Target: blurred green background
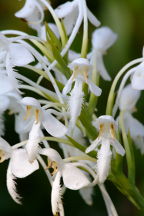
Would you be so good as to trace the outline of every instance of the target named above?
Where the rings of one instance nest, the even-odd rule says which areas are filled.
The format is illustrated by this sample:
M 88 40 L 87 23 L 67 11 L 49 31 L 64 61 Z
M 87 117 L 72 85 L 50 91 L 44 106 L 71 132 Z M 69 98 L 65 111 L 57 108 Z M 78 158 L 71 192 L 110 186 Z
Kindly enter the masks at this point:
M 113 78 L 118 70 L 129 61 L 142 55 L 142 50 L 144 42 L 144 0 L 87 0 L 88 6 L 102 23 L 102 25 L 111 27 L 118 35 L 118 39 L 116 43 L 108 52 L 108 54 L 105 58 L 106 65 Z M 7 192 L 6 185 L 6 171 L 8 162 L 0 164 L 0 215 L 6 216 L 11 215 L 20 216 L 29 215 L 36 215 L 51 216 L 50 195 L 50 187 L 46 177 L 42 170 L 36 172 L 32 175 L 24 179 L 19 179 L 17 182 L 18 191 L 23 198 L 23 205 L 20 206 L 14 203 Z M 63 198 L 66 216 L 88 216 L 86 215 L 94 216 L 96 215 L 101 216 L 105 216 L 107 215 L 104 204 L 100 192 L 96 186 L 94 196 L 94 204 L 92 207 L 86 206 L 77 192 L 67 190 Z M 31 33 L 31 31 L 23 21 L 14 17 L 14 13 L 19 10 L 24 3 L 24 1 L 12 0 L 0 0 L 0 30 L 7 29 L 16 29 Z M 106 182 L 106 186 L 120 216 L 126 215 L 137 216 L 144 216 L 144 213 L 138 212 L 126 198 L 118 192 L 118 191 L 110 182 Z M 144 195 L 144 158 L 140 155 L 139 151 L 135 150 L 136 156 L 137 172 L 137 184 Z M 12 127 L 13 117 L 9 117 L 6 121 L 7 128 L 6 133 L 7 139 L 12 145 L 17 141 L 17 137 L 13 136 L 11 129 Z M 101 115 L 105 110 L 106 96 L 111 83 L 107 83 L 107 88 L 104 88 L 104 82 L 101 80 L 101 85 L 103 89 L 103 94 L 100 101 L 99 106 L 101 109 Z M 143 107 L 144 97 L 142 97 L 138 105 L 140 112 L 136 115 L 144 123 Z M 53 6 L 55 7 L 64 2 L 60 0 L 51 0 Z M 78 40 L 76 41 L 76 45 L 80 46 L 81 30 L 78 35 Z M 90 33 L 95 29 L 90 25 Z

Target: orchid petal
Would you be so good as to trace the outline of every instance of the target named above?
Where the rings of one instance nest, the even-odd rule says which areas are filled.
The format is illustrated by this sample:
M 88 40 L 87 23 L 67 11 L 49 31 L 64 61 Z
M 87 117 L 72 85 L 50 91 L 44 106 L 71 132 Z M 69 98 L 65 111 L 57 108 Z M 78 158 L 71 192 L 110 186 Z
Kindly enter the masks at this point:
M 60 183 L 61 173 L 59 172 L 58 171 L 52 185 L 51 200 L 52 209 L 53 215 L 55 215 L 60 212 L 60 204 L 62 204 L 61 195 L 62 197 L 62 191 Z
M 131 80 L 132 88 L 139 90 L 144 90 L 144 62 L 143 62 L 135 68 L 135 72 L 132 77 Z
M 94 150 L 96 150 L 97 146 L 101 143 L 101 139 L 99 138 L 96 139 L 96 140 L 92 142 L 90 146 L 87 148 L 85 152 L 88 153 Z
M 71 95 L 69 99 L 69 106 L 71 119 L 70 120 L 70 127 L 73 128 L 77 119 L 79 116 L 81 112 L 82 107 L 83 99 L 84 94 L 82 90 L 82 84 L 83 84 L 82 80 L 78 79 L 76 79 L 74 87 L 71 92 Z
M 121 110 L 132 110 L 135 106 L 140 96 L 140 91 L 133 89 L 131 85 L 128 85 L 122 90 L 119 101 L 119 106 Z
M 0 95 L 0 113 L 2 113 L 7 110 L 10 104 L 10 101 L 8 97 L 6 96 Z
M 2 162 L 7 159 L 9 159 L 11 155 L 12 149 L 8 142 L 1 137 L 0 138 L 0 162 Z
M 36 160 L 32 163 L 30 163 L 28 159 L 28 155 L 25 149 L 17 149 L 13 151 L 11 159 L 11 168 L 12 172 L 16 177 L 21 178 L 27 177 L 29 175 L 35 171 L 39 168 L 39 165 L 37 161 Z
M 63 87 L 63 92 L 61 92 L 65 95 L 70 92 L 72 85 L 73 81 L 73 77 L 71 76 L 69 80 L 67 82 L 64 88 Z
M 30 97 L 24 97 L 21 101 L 21 103 L 27 106 L 32 106 L 36 108 L 41 109 L 40 104 L 38 101 L 39 100 L 34 99 L 36 98 Z
M 63 4 L 62 4 L 55 9 L 55 12 L 59 18 L 63 18 L 70 14 L 71 13 L 73 13 L 74 12 L 77 5 L 74 1 L 72 2 L 67 2 Z
M 11 63 L 12 61 L 13 65 L 20 66 L 24 66 L 34 61 L 35 60 L 33 56 L 23 45 L 14 43 L 11 43 L 9 47 L 10 55 L 11 59 Z
M 21 200 L 20 202 L 21 197 L 19 195 L 16 191 L 16 184 L 15 180 L 16 178 L 13 174 L 11 168 L 11 163 L 10 161 L 7 171 L 7 182 L 6 180 L 7 184 L 7 188 L 9 193 L 12 198 L 17 204 L 21 204 Z
M 79 190 L 79 189 L 84 187 L 88 185 L 90 183 L 88 179 L 84 173 L 79 169 L 73 165 L 69 163 L 70 164 L 65 164 L 63 167 L 62 171 L 62 175 L 65 187 L 66 187 L 72 190 Z
M 93 191 L 94 193 L 93 187 L 83 187 L 85 188 L 81 188 L 79 192 L 80 192 L 80 194 L 86 203 L 86 204 L 91 206 L 93 203 L 93 198 L 92 200 Z
M 124 123 L 127 134 L 129 131 L 131 136 L 133 138 L 135 138 L 139 136 L 143 136 L 144 138 L 144 125 L 139 121 L 130 114 L 132 113 L 126 112 L 124 115 Z
M 40 154 L 47 156 L 50 161 L 54 161 L 59 165 L 60 165 L 64 162 L 62 162 L 62 158 L 61 157 L 57 151 L 51 148 L 43 148 L 45 149 L 41 149 Z
M 95 17 L 89 9 L 87 9 L 87 12 L 88 18 L 92 25 L 95 25 L 93 26 L 97 27 L 101 24 L 99 20 Z
M 67 131 L 67 127 L 64 126 L 66 125 L 64 125 L 58 120 L 53 116 L 50 114 L 46 112 L 43 112 L 43 116 L 42 123 L 47 132 L 51 135 L 55 137 L 61 137 L 65 135 Z
M 14 87 L 11 82 L 11 81 L 8 77 L 6 78 L 7 77 L 4 77 L 0 78 L 0 95 L 3 95 L 13 90 L 14 88 Z
M 36 7 L 35 2 L 34 0 L 26 0 L 24 7 L 22 9 L 15 13 L 15 16 L 21 18 L 26 18 L 32 14 L 35 9 L 35 5 Z
M 99 185 L 99 187 L 101 191 L 103 198 L 104 199 L 108 214 L 108 216 L 118 216 L 117 212 L 113 203 L 111 199 L 104 186 L 104 184 L 100 184 L 102 185 Z
M 104 64 L 102 54 L 99 52 L 97 52 L 96 57 L 97 69 L 100 74 L 104 80 L 111 81 L 111 78 L 106 69 Z
M 110 28 L 106 27 L 102 27 L 100 28 L 95 30 L 92 37 L 92 42 L 93 46 L 95 49 L 103 54 L 105 51 L 113 45 L 117 38 L 117 36 Z
M 124 156 L 125 155 L 125 151 L 121 144 L 120 145 L 119 141 L 115 139 L 111 139 L 111 143 L 114 148 L 118 154 L 121 154 L 119 155 Z
M 102 90 L 92 82 L 89 80 L 87 80 L 87 83 L 91 92 L 95 95 L 98 96 L 100 96 L 102 92 Z

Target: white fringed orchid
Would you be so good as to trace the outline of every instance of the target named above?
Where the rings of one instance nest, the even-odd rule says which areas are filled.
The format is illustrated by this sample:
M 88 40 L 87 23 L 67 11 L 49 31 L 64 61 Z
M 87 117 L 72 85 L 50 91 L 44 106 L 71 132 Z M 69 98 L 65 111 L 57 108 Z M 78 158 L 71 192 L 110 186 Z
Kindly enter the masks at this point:
M 35 120 L 33 123 L 33 124 L 32 128 L 30 132 L 28 141 L 26 145 L 26 149 L 28 153 L 29 157 L 29 161 L 32 162 L 36 157 L 38 150 L 38 143 L 40 142 L 40 138 L 42 135 L 41 128 L 41 124 L 47 132 L 51 135 L 55 137 L 61 137 L 65 135 L 67 131 L 67 128 L 58 120 L 55 117 L 45 110 L 42 109 L 39 102 L 35 99 L 31 97 L 26 97 L 21 100 L 22 104 L 26 105 L 27 108 L 26 119 L 31 116 L 32 116 L 32 120 L 34 115 L 35 116 Z
M 99 131 L 99 135 L 96 140 L 94 140 L 90 146 L 86 149 L 86 153 L 88 153 L 94 150 L 97 151 L 97 160 L 96 169 L 99 183 L 103 183 L 106 179 L 109 173 L 111 160 L 112 156 L 112 152 L 114 151 L 123 156 L 125 154 L 125 150 L 124 149 L 117 139 L 116 140 L 115 133 L 116 127 L 116 123 L 112 116 L 104 115 L 102 116 L 101 116 L 96 120 L 96 124 L 97 128 Z M 112 151 L 111 149 L 112 146 Z
M 106 27 L 101 27 L 93 32 L 92 39 L 92 46 L 93 50 L 92 51 L 95 58 L 94 60 L 96 61 L 97 70 L 100 74 L 104 80 L 106 80 L 110 81 L 111 79 L 104 65 L 103 59 L 103 55 L 106 53 L 107 49 L 108 49 L 113 45 L 117 38 L 117 36 L 110 28 Z
M 90 64 L 88 60 L 84 58 L 79 58 L 75 60 L 70 64 L 69 63 L 69 67 L 73 72 L 72 76 L 70 78 L 66 84 L 63 90 L 63 94 L 65 95 L 70 92 L 69 105 L 71 119 L 70 120 L 70 124 L 72 128 L 73 128 L 78 117 L 80 115 L 83 101 L 83 98 L 84 94 L 82 89 L 84 81 L 88 85 L 89 89 L 94 95 L 99 96 L 101 95 L 101 89 L 88 79 L 88 75 L 90 68 Z M 71 90 L 73 81 L 74 82 L 75 82 L 73 89 Z
M 55 9 L 56 15 L 57 13 L 58 18 L 63 19 L 64 24 L 68 35 L 70 34 L 72 30 L 75 25 L 76 21 L 80 20 L 79 21 L 81 25 L 84 15 L 85 11 L 84 6 L 85 8 L 85 0 L 75 0 L 71 2 L 69 1 L 59 6 Z M 100 23 L 94 15 L 90 12 L 88 8 L 86 8 L 87 13 L 87 17 L 92 24 L 97 27 L 98 25 L 99 27 Z
M 15 16 L 19 18 L 25 19 L 28 23 L 30 27 L 36 30 L 40 30 L 39 29 L 41 26 L 42 21 L 43 23 L 44 15 L 44 7 L 39 0 L 26 0 L 26 1 L 22 9 L 15 13 Z
M 19 149 L 13 149 L 9 144 L 9 143 L 2 138 L 0 136 L 0 162 L 2 162 L 5 160 L 10 159 L 8 166 L 7 173 L 7 188 L 9 193 L 15 202 L 19 204 L 21 203 L 20 198 L 16 191 L 15 180 L 16 176 L 18 178 L 22 178 L 26 177 L 35 171 L 39 168 L 39 165 L 37 161 L 36 160 L 32 163 L 29 162 L 28 157 L 26 150 L 21 148 Z
M 49 161 L 49 168 L 53 168 L 54 182 L 53 180 L 51 197 L 52 211 L 54 215 L 62 210 L 59 207 L 61 204 L 62 189 L 60 183 L 61 178 L 63 178 L 63 182 L 65 187 L 70 189 L 73 190 L 78 190 L 88 185 L 90 182 L 89 180 L 83 172 L 78 168 L 71 163 L 70 162 L 68 163 L 64 162 L 61 157 L 57 151 L 51 148 L 47 148 L 49 149 L 45 149 L 41 150 L 40 154 L 47 156 Z
M 65 135 L 67 131 L 67 128 L 58 120 L 51 114 L 52 110 L 51 109 L 49 114 L 48 110 L 46 110 L 42 109 L 39 102 L 34 98 L 30 97 L 26 97 L 21 100 L 21 102 L 26 106 L 27 110 L 27 114 L 26 118 L 30 117 L 31 116 L 35 115 L 35 119 L 37 123 L 40 122 L 41 122 L 42 125 L 46 130 L 49 134 L 55 137 L 61 137 Z
M 126 133 L 130 133 L 131 136 L 134 141 L 135 144 L 137 148 L 139 148 L 142 154 L 144 153 L 144 125 L 131 115 L 136 110 L 135 106 L 140 97 L 140 91 L 132 88 L 132 85 L 128 85 L 122 90 L 119 101 L 119 106 L 120 110 L 124 112 L 124 122 Z

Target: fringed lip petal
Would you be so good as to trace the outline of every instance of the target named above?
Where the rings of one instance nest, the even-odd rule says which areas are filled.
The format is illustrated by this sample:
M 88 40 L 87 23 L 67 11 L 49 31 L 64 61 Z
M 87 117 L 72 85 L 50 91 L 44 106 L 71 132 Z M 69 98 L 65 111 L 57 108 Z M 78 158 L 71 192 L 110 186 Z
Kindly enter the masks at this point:
M 15 180 L 16 178 L 13 174 L 11 168 L 11 163 L 10 161 L 7 171 L 7 188 L 9 193 L 11 197 L 17 204 L 21 204 L 21 200 L 20 200 L 21 198 L 19 194 L 17 193 L 16 188 L 16 184 Z
M 24 66 L 34 61 L 35 61 L 35 60 L 33 56 L 23 45 L 15 43 L 11 43 L 9 47 L 11 61 L 13 65 L 20 66 Z
M 59 206 L 61 202 L 62 204 L 61 195 L 61 188 L 60 181 L 61 175 L 60 171 L 58 171 L 52 185 L 51 200 L 52 209 L 53 215 L 55 215 L 60 212 Z
M 103 183 L 106 179 L 107 178 L 109 173 L 111 160 L 112 154 L 111 150 L 110 149 L 110 142 L 107 140 L 105 140 L 105 144 L 103 140 L 103 144 L 101 146 L 97 156 L 98 157 L 96 166 L 97 176 L 98 174 L 98 179 L 99 183 Z
M 72 190 L 79 190 L 79 189 L 84 187 L 88 185 L 90 182 L 84 173 L 79 169 L 73 165 L 71 164 L 66 164 L 63 166 L 62 173 L 63 179 L 65 187 L 66 187 Z
M 42 123 L 47 132 L 51 135 L 55 137 L 63 137 L 67 132 L 67 127 L 64 125 L 58 120 L 56 118 L 50 114 L 46 112 L 43 112 L 43 116 Z
M 12 172 L 16 177 L 21 178 L 27 177 L 29 175 L 38 169 L 39 169 L 39 165 L 36 159 L 33 163 L 30 163 L 28 159 L 28 155 L 25 149 L 17 149 L 13 151 L 11 158 L 11 168 Z

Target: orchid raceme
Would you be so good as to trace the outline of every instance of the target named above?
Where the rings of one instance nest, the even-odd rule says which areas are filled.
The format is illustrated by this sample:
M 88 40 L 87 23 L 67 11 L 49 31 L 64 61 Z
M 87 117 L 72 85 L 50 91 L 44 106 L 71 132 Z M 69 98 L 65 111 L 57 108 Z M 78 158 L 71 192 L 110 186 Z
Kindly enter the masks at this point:
M 8 166 L 6 174 L 6 182 L 8 191 L 13 200 L 19 204 L 23 203 L 16 187 L 17 179 L 24 178 L 41 169 L 45 172 L 51 191 L 51 199 L 52 215 L 57 216 L 64 216 L 65 198 L 64 194 L 67 189 L 78 191 L 85 203 L 90 206 L 95 204 L 93 197 L 95 193 L 95 187 L 99 187 L 105 204 L 108 216 L 117 216 L 118 214 L 104 184 L 107 179 L 139 209 L 144 210 L 144 198 L 136 185 L 136 179 L 135 149 L 133 143 L 144 155 L 144 122 L 136 117 L 143 97 L 144 83 L 144 55 L 130 62 L 119 71 L 111 84 L 110 92 L 104 82 L 112 80 L 104 64 L 104 55 L 117 39 L 117 34 L 107 26 L 99 27 L 100 22 L 88 8 L 88 1 L 82 0 L 65 1 L 63 4 L 54 6 L 55 2 L 46 0 L 25 0 L 22 7 L 15 13 L 15 17 L 24 20 L 34 31 L 35 36 L 18 30 L 0 30 L 0 162 L 8 161 Z M 20 142 L 15 144 L 9 130 L 13 131 Z M 73 196 L 70 203 L 73 207 Z M 100 75 L 103 79 L 101 86 Z M 76 47 L 77 42 L 82 45 Z M 92 24 L 89 32 L 89 23 Z M 104 112 L 106 104 L 106 114 Z M 106 98 L 108 94 L 107 105 Z

